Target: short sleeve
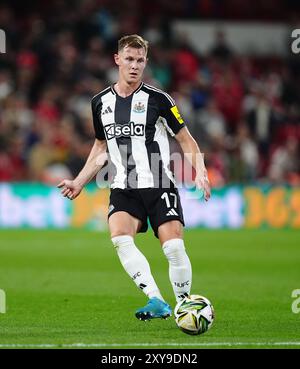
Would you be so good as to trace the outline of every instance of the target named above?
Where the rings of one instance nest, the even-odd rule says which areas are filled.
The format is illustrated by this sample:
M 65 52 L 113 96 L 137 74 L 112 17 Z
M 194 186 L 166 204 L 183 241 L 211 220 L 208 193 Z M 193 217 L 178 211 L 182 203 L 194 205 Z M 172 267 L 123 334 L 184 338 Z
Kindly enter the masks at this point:
M 167 127 L 166 127 L 172 136 L 176 135 L 185 125 L 185 123 L 182 117 L 181 116 L 177 106 L 176 106 L 175 102 L 168 94 L 164 93 L 162 93 L 159 98 L 160 100 L 160 114 L 164 119 L 165 117 Z
M 106 139 L 101 118 L 101 104 L 102 106 L 101 100 L 96 100 L 94 97 L 91 102 L 92 113 L 94 129 L 95 133 L 95 137 L 100 140 L 104 140 Z

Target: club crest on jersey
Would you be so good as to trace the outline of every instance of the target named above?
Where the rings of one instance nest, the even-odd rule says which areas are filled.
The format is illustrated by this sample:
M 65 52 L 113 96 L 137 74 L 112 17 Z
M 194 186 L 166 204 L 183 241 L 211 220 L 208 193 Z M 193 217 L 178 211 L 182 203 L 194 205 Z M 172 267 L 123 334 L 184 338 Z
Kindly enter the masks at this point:
M 145 112 L 145 108 L 144 104 L 143 104 L 140 102 L 139 102 L 135 104 L 133 108 L 133 111 L 136 113 L 141 113 Z
M 113 138 L 124 137 L 139 136 L 143 136 L 144 134 L 144 125 L 142 124 L 135 124 L 134 122 L 130 122 L 126 124 L 116 124 L 116 123 L 105 125 L 104 127 L 106 134 L 107 140 L 109 140 Z

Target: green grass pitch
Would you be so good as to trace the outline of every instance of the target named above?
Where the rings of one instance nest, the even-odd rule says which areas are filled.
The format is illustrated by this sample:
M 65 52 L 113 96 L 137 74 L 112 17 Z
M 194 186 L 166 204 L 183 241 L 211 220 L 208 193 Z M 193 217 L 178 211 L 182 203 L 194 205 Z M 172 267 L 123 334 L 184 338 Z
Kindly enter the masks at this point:
M 292 291 L 300 288 L 300 236 L 298 231 L 281 230 L 267 231 L 242 230 L 232 231 L 185 230 L 185 241 L 193 266 L 193 280 L 192 293 L 204 295 L 212 301 L 216 315 L 212 328 L 202 336 L 189 336 L 178 329 L 173 318 L 148 322 L 138 321 L 134 315 L 135 309 L 146 303 L 146 297 L 136 287 L 122 268 L 107 233 L 74 230 L 63 231 L 0 230 L 0 288 L 6 292 L 6 314 L 0 314 L 0 347 L 42 347 L 153 348 L 275 348 L 300 348 L 300 314 L 292 313 Z M 152 232 L 137 236 L 137 243 L 150 262 L 153 274 L 166 300 L 174 307 L 175 301 L 168 276 L 168 264 Z

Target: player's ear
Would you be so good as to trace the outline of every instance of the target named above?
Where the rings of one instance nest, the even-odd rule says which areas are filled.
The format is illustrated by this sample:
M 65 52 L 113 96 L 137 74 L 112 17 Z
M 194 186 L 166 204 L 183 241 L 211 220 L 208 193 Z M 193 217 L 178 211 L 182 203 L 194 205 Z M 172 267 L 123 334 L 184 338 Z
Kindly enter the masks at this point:
M 114 54 L 114 58 L 115 62 L 119 67 L 120 64 L 120 58 L 119 54 Z

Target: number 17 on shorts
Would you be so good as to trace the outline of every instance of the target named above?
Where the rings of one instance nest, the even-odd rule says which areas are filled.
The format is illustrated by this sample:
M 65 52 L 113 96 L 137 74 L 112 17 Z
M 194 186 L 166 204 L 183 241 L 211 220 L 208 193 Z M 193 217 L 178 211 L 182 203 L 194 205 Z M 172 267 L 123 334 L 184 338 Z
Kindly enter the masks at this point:
M 176 193 L 172 192 L 165 192 L 161 195 L 161 199 L 164 201 L 167 208 L 167 212 L 166 215 L 169 216 L 174 215 L 178 216 L 179 215 L 178 212 L 178 197 Z

